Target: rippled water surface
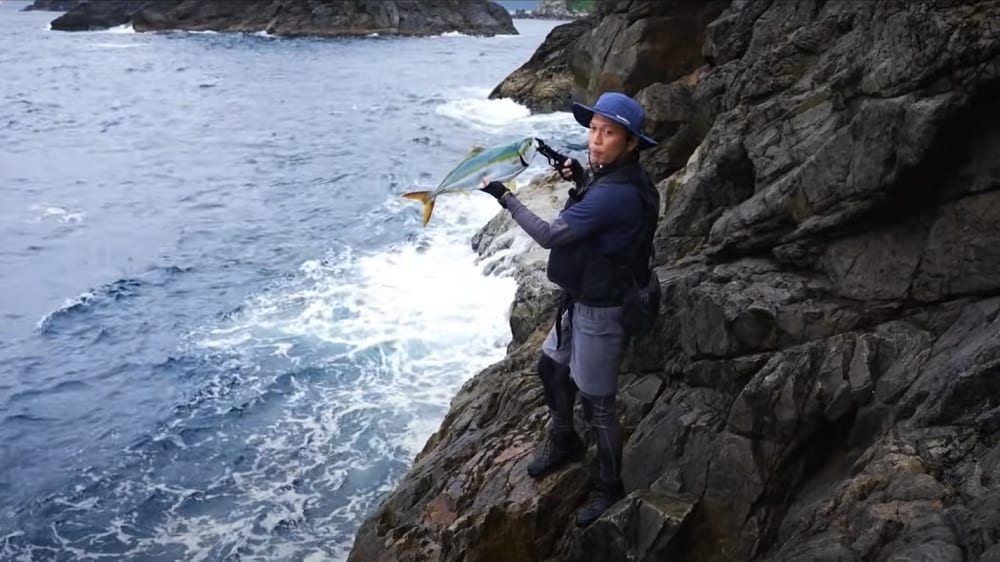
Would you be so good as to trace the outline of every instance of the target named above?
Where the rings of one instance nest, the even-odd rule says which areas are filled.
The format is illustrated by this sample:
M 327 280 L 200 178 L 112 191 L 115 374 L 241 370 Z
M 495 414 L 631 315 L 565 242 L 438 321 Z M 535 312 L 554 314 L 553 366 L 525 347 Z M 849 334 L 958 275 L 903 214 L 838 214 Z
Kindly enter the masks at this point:
M 475 144 L 493 144 L 532 134 L 567 143 L 580 142 L 567 114 L 534 116 L 510 100 L 487 101 L 488 90 L 528 58 L 556 22 L 516 21 L 521 35 L 489 38 L 454 35 L 420 39 L 285 40 L 265 36 L 184 33 L 136 34 L 127 29 L 71 34 L 46 30 L 53 13 L 18 13 L 19 3 L 0 3 L 0 415 L 0 560 L 341 560 L 362 518 L 404 473 L 413 455 L 437 426 L 454 392 L 473 372 L 500 358 L 510 337 L 506 314 L 515 286 L 509 276 L 484 276 L 468 244 L 470 236 L 498 210 L 484 193 L 440 200 L 429 228 L 420 228 L 420 206 L 397 195 L 434 184 Z

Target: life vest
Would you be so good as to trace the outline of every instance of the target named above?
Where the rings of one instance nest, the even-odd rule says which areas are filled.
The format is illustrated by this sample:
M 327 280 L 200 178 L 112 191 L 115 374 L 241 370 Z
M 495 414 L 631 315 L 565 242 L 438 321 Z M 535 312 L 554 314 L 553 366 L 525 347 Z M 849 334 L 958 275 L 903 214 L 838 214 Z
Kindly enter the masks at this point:
M 572 301 L 591 306 L 617 306 L 622 304 L 626 286 L 636 283 L 645 283 L 648 278 L 649 260 L 652 250 L 652 240 L 659 214 L 659 194 L 650 178 L 637 161 L 630 161 L 617 166 L 595 177 L 591 183 L 581 190 L 571 189 L 564 210 L 581 201 L 589 191 L 602 184 L 619 185 L 624 189 L 636 189 L 643 202 L 643 224 L 625 255 L 608 255 L 599 251 L 597 243 L 599 232 L 572 243 L 551 249 L 547 265 L 547 278 L 561 287 Z

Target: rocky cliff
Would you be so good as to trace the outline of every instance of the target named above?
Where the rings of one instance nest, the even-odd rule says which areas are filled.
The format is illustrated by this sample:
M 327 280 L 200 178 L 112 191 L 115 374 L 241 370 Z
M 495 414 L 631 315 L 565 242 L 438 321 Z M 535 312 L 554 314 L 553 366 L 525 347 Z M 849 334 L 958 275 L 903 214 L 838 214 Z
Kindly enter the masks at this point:
M 186 31 L 263 32 L 279 36 L 363 36 L 372 34 L 417 36 L 434 35 L 455 31 L 475 35 L 516 34 L 510 14 L 500 6 L 486 0 L 387 0 L 374 2 L 369 0 L 107 0 L 81 4 L 52 22 L 52 29 L 70 31 L 98 29 L 131 23 L 134 29 L 139 32 L 178 30 Z
M 507 358 L 469 379 L 407 476 L 360 528 L 350 560 L 590 560 L 961 561 L 1000 560 L 1000 199 L 1000 2 L 963 0 L 735 0 L 731 2 L 606 1 L 603 14 L 563 52 L 583 100 L 592 101 L 603 88 L 620 87 L 644 101 L 661 148 L 644 156 L 656 174 L 665 204 L 657 239 L 657 268 L 663 287 L 662 316 L 657 332 L 634 342 L 621 379 L 621 413 L 628 437 L 623 473 L 629 495 L 587 529 L 574 529 L 571 516 L 587 493 L 586 462 L 535 482 L 524 469 L 543 433 L 544 409 L 533 363 L 550 318 L 552 294 L 537 269 L 543 256 L 537 248 L 517 272 L 522 285 L 512 311 L 513 341 Z M 483 252 L 518 242 L 499 217 L 475 241 Z M 681 21 L 702 21 L 702 28 L 667 33 Z M 556 206 L 561 189 L 537 186 Z M 635 52 L 614 52 L 631 41 Z

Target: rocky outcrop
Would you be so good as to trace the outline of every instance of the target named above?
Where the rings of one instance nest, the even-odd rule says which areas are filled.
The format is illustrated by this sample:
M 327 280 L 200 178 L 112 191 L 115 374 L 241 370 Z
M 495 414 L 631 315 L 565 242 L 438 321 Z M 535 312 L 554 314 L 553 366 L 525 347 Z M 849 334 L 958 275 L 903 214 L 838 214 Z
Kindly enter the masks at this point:
M 133 15 L 154 2 L 164 5 L 174 4 L 171 0 L 108 0 L 110 1 L 87 2 L 81 3 L 50 23 L 51 29 L 59 31 L 86 31 L 106 29 L 127 24 L 131 21 Z
M 51 23 L 53 29 L 71 31 L 108 27 L 131 22 L 136 32 L 179 30 L 185 31 L 264 32 L 279 36 L 342 36 L 391 35 L 424 36 L 456 31 L 474 35 L 516 34 L 510 14 L 497 4 L 483 0 L 425 0 L 418 2 L 395 0 L 372 2 L 368 0 L 112 0 L 84 4 Z
M 23 9 L 23 11 L 56 11 L 63 12 L 68 11 L 76 7 L 80 4 L 81 0 L 35 0 Z
M 636 80 L 610 80 L 646 102 L 657 138 L 665 145 L 684 133 L 684 147 L 645 155 L 659 178 L 665 206 L 656 244 L 663 299 L 658 330 L 634 342 L 621 379 L 621 413 L 627 437 L 623 474 L 629 495 L 583 531 L 573 528 L 571 516 L 587 492 L 587 462 L 534 482 L 523 471 L 543 432 L 544 410 L 533 364 L 550 317 L 542 305 L 535 323 L 522 317 L 508 357 L 472 378 L 457 395 L 442 425 L 415 461 L 411 472 L 360 529 L 351 560 L 722 560 L 827 561 L 900 560 L 1000 560 L 1000 406 L 1000 108 L 1000 1 L 803 0 L 798 2 L 735 1 L 701 29 L 703 64 L 686 72 L 635 68 L 624 58 L 616 73 Z M 661 3 L 632 1 L 624 20 L 637 27 Z
M 568 48 L 585 33 L 594 27 L 593 19 L 583 18 L 553 28 L 542 44 L 528 61 L 497 85 L 489 95 L 489 99 L 510 98 L 537 112 L 567 111 L 572 105 L 573 78 L 569 68 L 566 53 Z
M 701 52 L 707 24 L 715 19 L 728 4 L 729 0 L 708 0 L 700 3 L 683 0 L 663 0 L 659 2 L 631 2 L 623 0 L 599 0 L 592 16 L 555 27 L 531 59 L 500 83 L 490 94 L 491 98 L 508 97 L 537 111 L 569 111 L 573 100 L 593 102 L 601 92 L 610 90 L 636 92 L 654 82 L 670 82 L 688 74 L 706 62 Z M 671 131 L 651 131 L 663 134 Z
M 514 13 L 514 18 L 566 20 L 588 16 L 588 12 L 575 10 L 571 8 L 567 0 L 541 0 L 536 8 L 532 10 L 516 10 Z
M 526 106 L 533 111 L 543 112 L 560 111 L 569 111 L 574 98 L 574 75 L 569 65 L 570 56 L 575 44 L 586 34 L 592 31 L 605 15 L 613 6 L 612 0 L 599 0 L 594 14 L 553 28 L 531 58 L 496 86 L 489 95 L 489 99 L 509 98 Z

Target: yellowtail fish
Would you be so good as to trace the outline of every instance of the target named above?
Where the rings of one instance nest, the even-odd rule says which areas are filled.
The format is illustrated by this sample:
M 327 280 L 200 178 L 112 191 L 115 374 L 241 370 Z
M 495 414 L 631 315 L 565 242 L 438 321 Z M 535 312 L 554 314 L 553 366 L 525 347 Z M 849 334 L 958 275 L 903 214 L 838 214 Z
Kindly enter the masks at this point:
M 483 179 L 488 177 L 491 181 L 508 182 L 527 169 L 537 151 L 535 139 L 528 137 L 513 143 L 489 148 L 475 147 L 440 183 L 433 191 L 417 191 L 405 193 L 402 197 L 423 202 L 423 226 L 428 223 L 434 208 L 436 198 L 445 193 L 468 192 L 481 188 Z

